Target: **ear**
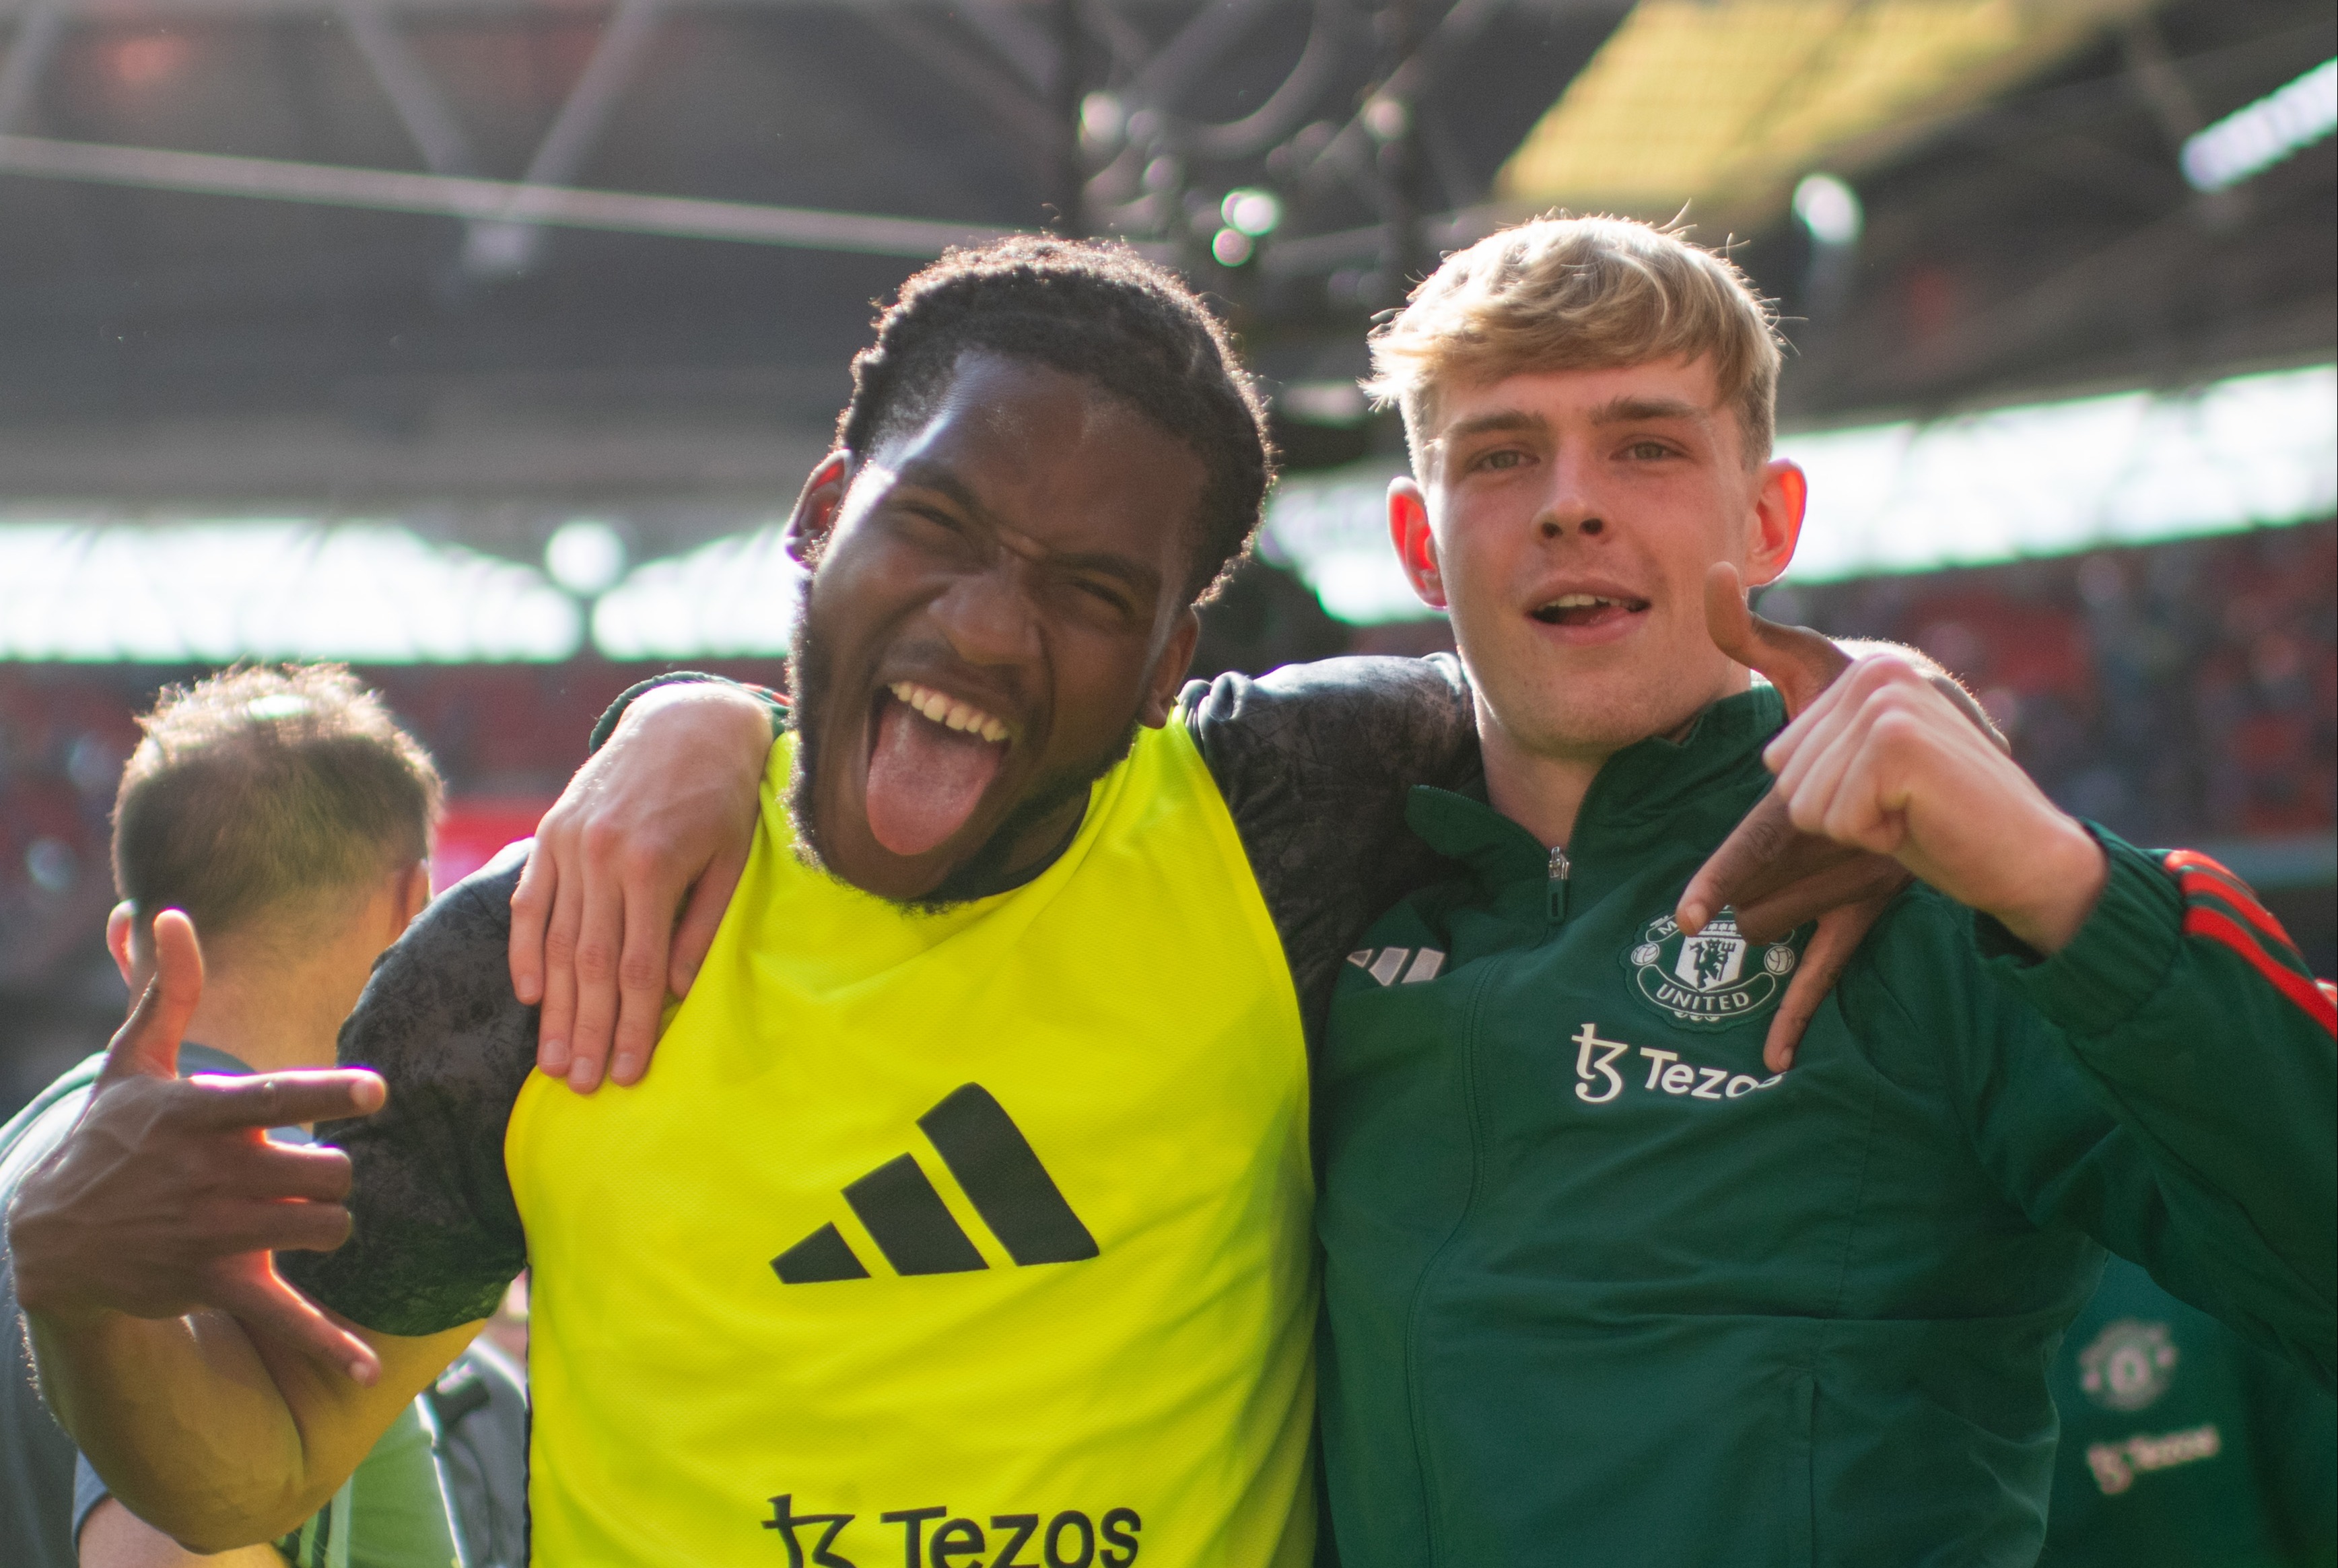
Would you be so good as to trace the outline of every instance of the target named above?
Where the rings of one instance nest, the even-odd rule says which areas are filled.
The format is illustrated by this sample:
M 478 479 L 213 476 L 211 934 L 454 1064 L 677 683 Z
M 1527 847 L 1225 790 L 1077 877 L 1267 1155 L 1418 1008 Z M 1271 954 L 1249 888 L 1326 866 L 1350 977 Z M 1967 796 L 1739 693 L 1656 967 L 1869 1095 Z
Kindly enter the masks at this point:
M 106 945 L 124 981 L 134 994 L 141 990 L 133 945 L 133 934 L 136 922 L 133 903 L 125 900 L 114 905 L 108 916 L 105 933 Z
M 813 569 L 835 527 L 852 474 L 855 460 L 850 450 L 840 448 L 831 450 L 812 471 L 801 490 L 783 535 L 783 548 L 791 559 L 808 571 Z
M 402 933 L 427 905 L 431 897 L 429 865 L 427 859 L 416 863 L 405 872 L 399 890 L 399 908 L 398 929 Z
M 1167 722 L 1191 665 L 1200 629 L 1197 611 L 1190 606 L 1183 609 L 1154 667 L 1139 720 L 1149 728 L 1162 728 Z
M 1808 487 L 1805 473 L 1790 459 L 1772 459 L 1763 468 L 1750 524 L 1748 553 L 1742 576 L 1748 587 L 1768 585 L 1784 573 L 1797 547 L 1807 500 Z
M 1391 480 L 1388 495 L 1390 537 L 1407 577 L 1418 597 L 1429 606 L 1441 610 L 1449 608 L 1424 494 L 1410 476 L 1400 476 Z

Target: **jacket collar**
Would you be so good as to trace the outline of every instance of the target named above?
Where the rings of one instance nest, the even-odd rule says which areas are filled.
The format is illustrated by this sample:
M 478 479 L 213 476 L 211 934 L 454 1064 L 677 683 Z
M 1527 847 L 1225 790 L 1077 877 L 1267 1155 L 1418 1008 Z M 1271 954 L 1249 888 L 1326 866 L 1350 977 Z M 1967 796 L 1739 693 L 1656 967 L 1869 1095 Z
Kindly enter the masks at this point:
M 1616 752 L 1603 764 L 1586 797 L 1569 848 L 1579 855 L 1587 840 L 1628 839 L 1638 830 L 1710 800 L 1718 792 L 1740 793 L 1766 779 L 1759 751 L 1784 723 L 1783 701 L 1773 686 L 1757 683 L 1751 690 L 1714 702 L 1699 714 L 1682 740 L 1654 736 Z M 1410 791 L 1407 823 L 1430 848 L 1464 865 L 1488 885 L 1549 876 L 1550 853 L 1530 832 L 1489 806 L 1481 781 L 1469 794 L 1422 785 Z

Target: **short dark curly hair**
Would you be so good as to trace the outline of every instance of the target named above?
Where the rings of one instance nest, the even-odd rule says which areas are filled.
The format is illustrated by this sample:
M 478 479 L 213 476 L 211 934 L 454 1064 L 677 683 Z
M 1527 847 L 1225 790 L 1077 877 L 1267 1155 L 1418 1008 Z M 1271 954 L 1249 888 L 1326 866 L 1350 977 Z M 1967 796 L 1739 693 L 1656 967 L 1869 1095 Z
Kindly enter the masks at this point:
M 1017 236 L 978 247 L 953 250 L 907 281 L 875 321 L 876 340 L 854 357 L 852 399 L 839 419 L 838 444 L 861 454 L 932 410 L 962 352 L 977 348 L 1025 359 L 1091 380 L 1188 444 L 1203 463 L 1207 473 L 1187 595 L 1206 599 L 1244 556 L 1258 525 L 1275 462 L 1264 407 L 1221 323 L 1180 278 L 1122 244 Z

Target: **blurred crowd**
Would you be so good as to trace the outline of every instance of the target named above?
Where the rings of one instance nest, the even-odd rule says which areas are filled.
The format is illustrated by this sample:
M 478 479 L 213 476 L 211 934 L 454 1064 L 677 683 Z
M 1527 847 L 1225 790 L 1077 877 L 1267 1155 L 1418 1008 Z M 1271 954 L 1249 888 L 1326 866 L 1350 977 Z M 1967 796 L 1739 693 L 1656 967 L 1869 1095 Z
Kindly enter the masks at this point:
M 2014 740 L 2018 756 L 2064 807 L 2147 844 L 2327 832 L 2338 814 L 2338 525 L 2320 524 L 1996 567 L 1771 591 L 1761 603 L 1765 614 L 1848 636 L 1886 638 L 1920 646 L 1964 677 Z
M 1763 612 L 1842 634 L 1917 644 L 1965 677 L 2014 739 L 2019 757 L 2064 805 L 2144 843 L 2193 843 L 2327 833 L 2338 817 L 2338 524 L 2324 523 L 1979 568 L 1769 590 Z M 202 674 L 195 668 L 0 664 L 0 993 L 25 1017 L 55 1001 L 75 1021 L 119 1003 L 53 995 L 84 970 L 96 989 L 112 984 L 110 966 L 87 963 L 113 895 L 106 860 L 107 818 L 121 766 L 158 686 Z M 584 754 L 592 724 L 616 693 L 661 666 L 579 661 L 559 665 L 379 667 L 361 671 L 433 750 L 456 800 L 549 801 Z M 1266 667 L 1344 651 L 1414 651 L 1448 643 L 1441 622 L 1357 630 L 1330 619 L 1294 578 L 1255 565 L 1211 612 L 1195 673 Z M 0 1111 L 34 1088 L 50 1056 L 0 1029 Z M 741 679 L 780 685 L 784 666 L 769 659 L 709 665 Z

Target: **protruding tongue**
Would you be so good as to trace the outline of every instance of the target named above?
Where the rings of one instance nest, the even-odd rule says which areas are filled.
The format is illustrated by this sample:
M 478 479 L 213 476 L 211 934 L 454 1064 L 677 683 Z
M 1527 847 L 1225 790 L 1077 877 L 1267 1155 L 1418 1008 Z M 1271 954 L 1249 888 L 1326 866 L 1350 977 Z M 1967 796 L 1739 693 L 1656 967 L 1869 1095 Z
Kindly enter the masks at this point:
M 868 765 L 866 804 L 869 827 L 877 841 L 892 853 L 907 857 L 926 853 L 949 838 L 969 819 L 999 766 L 1005 748 L 924 718 L 898 700 L 889 702 L 879 719 L 876 744 Z

